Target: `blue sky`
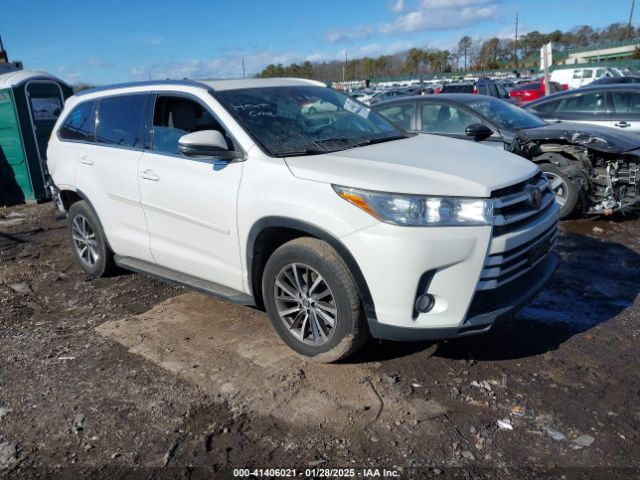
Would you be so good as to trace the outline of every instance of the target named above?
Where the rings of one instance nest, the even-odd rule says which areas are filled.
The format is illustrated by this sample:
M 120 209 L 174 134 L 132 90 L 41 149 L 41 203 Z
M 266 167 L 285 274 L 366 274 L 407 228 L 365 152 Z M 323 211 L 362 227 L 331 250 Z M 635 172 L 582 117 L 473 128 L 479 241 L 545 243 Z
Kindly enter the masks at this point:
M 63 2 L 50 1 L 7 1 L 3 5 L 0 20 L 0 33 L 11 60 L 21 60 L 26 67 L 46 70 L 70 82 L 100 84 L 154 78 L 217 78 L 242 76 L 242 57 L 248 74 L 259 72 L 266 64 L 343 59 L 345 50 L 351 58 L 367 55 L 376 56 L 416 47 L 452 48 L 463 34 L 477 38 L 513 36 L 515 13 L 520 12 L 520 31 L 538 30 L 544 32 L 556 29 L 567 30 L 582 24 L 605 26 L 616 21 L 627 22 L 629 12 L 629 0 L 248 0 L 212 0 L 139 2 L 135 0 L 102 2 L 67 0 Z

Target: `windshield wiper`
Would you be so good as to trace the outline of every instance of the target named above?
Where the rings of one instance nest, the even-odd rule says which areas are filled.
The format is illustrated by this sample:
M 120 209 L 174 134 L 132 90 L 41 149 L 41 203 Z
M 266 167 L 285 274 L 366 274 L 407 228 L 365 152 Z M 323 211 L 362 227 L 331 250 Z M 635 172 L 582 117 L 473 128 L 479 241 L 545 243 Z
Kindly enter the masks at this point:
M 327 150 L 323 148 L 313 147 L 308 148 L 304 149 L 281 152 L 274 155 L 276 157 L 304 156 L 305 155 L 315 155 L 325 153 L 327 153 Z
M 371 139 L 366 143 L 369 144 L 383 143 L 385 142 L 397 140 L 402 139 L 409 138 L 408 136 L 404 135 L 393 135 L 395 136 L 384 137 L 375 139 Z

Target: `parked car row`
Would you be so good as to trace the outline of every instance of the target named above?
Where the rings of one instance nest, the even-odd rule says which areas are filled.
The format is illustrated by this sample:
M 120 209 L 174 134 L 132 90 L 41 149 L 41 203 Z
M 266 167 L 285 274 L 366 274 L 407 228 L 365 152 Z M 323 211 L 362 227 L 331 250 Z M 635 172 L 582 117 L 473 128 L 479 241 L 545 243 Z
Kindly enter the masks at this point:
M 607 128 L 571 123 L 546 123 L 535 115 L 501 100 L 489 96 L 462 94 L 450 94 L 435 96 L 397 99 L 375 105 L 374 109 L 407 131 L 435 134 L 477 142 L 515 153 L 536 163 L 549 180 L 560 209 L 560 217 L 566 217 L 579 209 L 586 214 L 602 214 L 624 209 L 640 201 L 640 136 Z M 561 97 L 566 98 L 577 93 L 568 92 Z

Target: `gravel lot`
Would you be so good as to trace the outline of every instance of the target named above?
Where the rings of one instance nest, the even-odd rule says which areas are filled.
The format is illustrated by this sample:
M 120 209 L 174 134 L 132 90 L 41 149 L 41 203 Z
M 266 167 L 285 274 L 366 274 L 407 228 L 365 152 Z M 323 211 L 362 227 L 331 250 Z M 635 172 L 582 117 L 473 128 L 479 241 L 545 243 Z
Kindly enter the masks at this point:
M 436 343 L 373 342 L 356 357 L 337 365 L 317 365 L 297 357 L 280 343 L 264 312 L 220 301 L 132 273 L 89 281 L 73 262 L 66 240 L 66 223 L 50 204 L 0 209 L 0 478 L 191 478 L 232 477 L 232 467 L 394 468 L 404 478 L 640 478 L 640 325 L 640 214 L 564 222 L 557 250 L 564 261 L 549 287 L 513 320 L 497 325 L 489 335 Z

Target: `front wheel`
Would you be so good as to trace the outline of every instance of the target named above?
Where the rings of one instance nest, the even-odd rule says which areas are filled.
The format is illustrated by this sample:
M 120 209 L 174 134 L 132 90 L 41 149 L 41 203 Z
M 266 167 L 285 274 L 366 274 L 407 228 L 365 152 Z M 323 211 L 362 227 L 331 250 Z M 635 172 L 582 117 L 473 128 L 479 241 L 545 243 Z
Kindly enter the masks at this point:
M 268 260 L 263 274 L 262 289 L 265 306 L 275 329 L 283 341 L 293 350 L 318 362 L 333 362 L 351 355 L 367 341 L 369 334 L 357 289 L 349 271 L 337 252 L 325 242 L 312 238 L 297 238 L 279 247 Z
M 540 169 L 550 182 L 551 189 L 555 196 L 555 200 L 560 209 L 559 214 L 560 218 L 564 218 L 573 213 L 576 208 L 577 203 L 579 199 L 579 191 L 575 182 L 556 166 L 550 163 L 544 163 L 539 165 Z

